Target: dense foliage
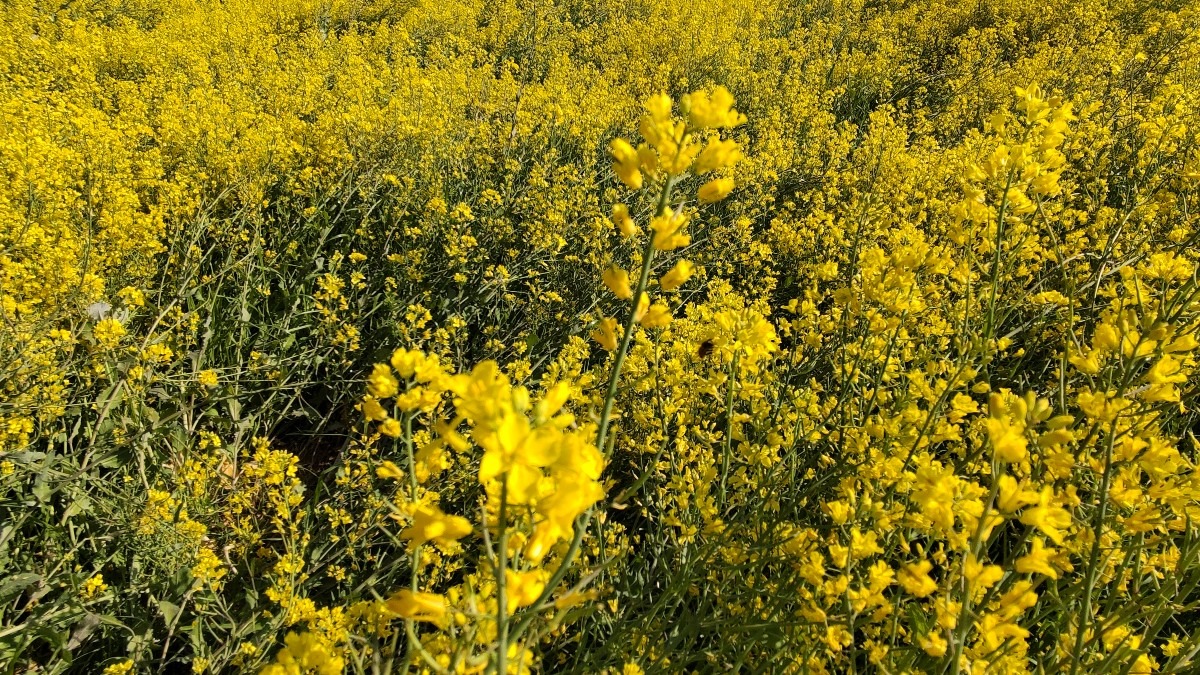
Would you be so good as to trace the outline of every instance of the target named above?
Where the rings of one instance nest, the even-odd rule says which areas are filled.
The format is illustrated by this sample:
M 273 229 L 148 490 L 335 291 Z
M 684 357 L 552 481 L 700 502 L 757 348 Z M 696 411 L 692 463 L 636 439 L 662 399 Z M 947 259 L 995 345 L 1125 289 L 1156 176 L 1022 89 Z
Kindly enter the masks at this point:
M 495 0 L 10 0 L 0 4 L 0 643 L 0 672 L 524 673 L 529 672 L 1190 673 L 1200 667 L 1200 375 L 1200 6 L 1184 1 L 980 2 Z

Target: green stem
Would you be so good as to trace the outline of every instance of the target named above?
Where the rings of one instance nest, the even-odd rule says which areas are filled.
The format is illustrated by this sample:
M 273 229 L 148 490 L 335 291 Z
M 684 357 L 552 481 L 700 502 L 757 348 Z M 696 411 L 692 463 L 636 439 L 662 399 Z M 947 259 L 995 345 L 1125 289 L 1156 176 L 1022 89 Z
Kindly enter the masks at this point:
M 1112 457 L 1116 425 L 1115 421 L 1110 424 L 1105 446 L 1104 466 L 1097 509 L 1092 528 L 1093 541 L 1090 551 L 1083 596 L 1083 605 L 1078 624 L 1076 637 L 1072 655 L 1071 675 L 1075 675 L 1078 671 L 1085 635 L 1085 626 L 1091 626 L 1091 601 L 1099 563 L 1102 530 L 1107 508 L 1107 500 L 1111 476 Z
M 634 292 L 630 307 L 630 311 L 618 350 L 615 356 L 597 433 L 597 447 L 604 453 L 620 374 L 632 339 L 637 304 L 647 285 L 655 251 L 652 233 L 648 233 L 647 240 L 643 253 L 642 265 L 637 286 Z M 512 639 L 519 639 L 543 605 L 550 597 L 567 572 L 581 548 L 582 539 L 592 517 L 593 509 L 589 508 L 587 512 L 578 518 L 574 524 L 574 534 L 567 551 L 537 599 L 528 609 L 511 633 Z M 674 182 L 669 176 L 664 183 L 655 211 L 655 216 L 662 214 L 669 204 Z
M 499 647 L 497 657 L 497 675 L 504 675 L 507 671 L 508 633 L 506 576 L 507 562 L 507 531 L 506 524 L 507 492 L 507 473 L 501 476 L 501 484 L 500 505 L 498 519 L 499 532 L 497 557 L 498 563 L 496 574 L 497 594 L 497 626 Z
M 985 341 L 991 340 L 994 331 L 995 311 L 999 282 L 1005 218 L 1007 208 L 1008 196 L 1013 180 L 1013 169 L 1010 168 L 1006 182 L 998 213 L 996 235 L 994 244 L 995 248 L 990 274 L 991 288 L 985 334 Z
M 731 460 L 732 446 L 734 388 L 736 381 L 737 367 L 740 353 L 735 352 L 730 364 L 727 377 L 726 412 L 727 422 L 724 441 L 720 488 L 722 505 L 726 500 L 726 486 Z
M 416 477 L 412 435 L 412 413 L 406 413 L 403 418 L 404 422 L 404 435 L 409 477 L 410 491 L 409 499 L 412 506 L 416 504 L 418 492 L 418 485 Z M 412 662 L 412 652 L 421 649 L 416 635 L 414 619 L 405 619 L 405 631 L 410 649 L 406 656 L 404 672 L 408 672 Z M 415 546 L 412 551 L 410 563 L 411 568 L 410 589 L 414 594 L 418 591 L 420 556 L 420 546 Z
M 961 662 L 966 640 L 969 634 L 972 591 L 971 582 L 966 576 L 966 557 L 962 563 L 962 581 L 963 593 L 956 631 L 953 660 L 951 664 L 952 672 L 956 675 L 960 672 Z M 999 480 L 1003 473 L 1003 467 L 998 460 L 994 459 L 992 467 L 992 482 L 982 515 L 976 525 L 968 549 L 969 555 L 975 556 L 978 561 L 983 531 L 988 521 L 998 494 Z
M 620 375 L 633 335 L 633 329 L 636 324 L 636 310 L 639 301 L 648 284 L 649 275 L 655 252 L 653 244 L 653 235 L 649 233 L 643 253 L 643 258 L 638 283 L 631 302 L 630 310 L 620 344 L 615 356 L 600 420 L 596 444 L 599 449 L 604 450 Z M 669 178 L 664 184 L 655 213 L 659 215 L 667 208 L 673 184 Z

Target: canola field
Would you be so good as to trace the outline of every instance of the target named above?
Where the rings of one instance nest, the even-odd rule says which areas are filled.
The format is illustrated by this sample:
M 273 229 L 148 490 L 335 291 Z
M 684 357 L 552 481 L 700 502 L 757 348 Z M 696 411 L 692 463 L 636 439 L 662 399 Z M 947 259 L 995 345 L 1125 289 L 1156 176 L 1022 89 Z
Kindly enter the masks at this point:
M 681 673 L 1200 673 L 1200 4 L 1186 0 L 1085 0 L 1053 3 L 929 0 L 5 0 L 0 18 L 0 674 Z

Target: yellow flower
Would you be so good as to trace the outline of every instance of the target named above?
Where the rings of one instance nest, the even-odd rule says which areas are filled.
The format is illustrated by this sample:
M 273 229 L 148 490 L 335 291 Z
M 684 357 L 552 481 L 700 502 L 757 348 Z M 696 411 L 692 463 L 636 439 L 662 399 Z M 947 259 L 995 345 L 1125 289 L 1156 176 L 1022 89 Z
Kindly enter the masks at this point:
M 1046 535 L 1057 545 L 1063 545 L 1063 530 L 1070 527 L 1073 521 L 1069 511 L 1053 503 L 1053 494 L 1051 486 L 1045 486 L 1039 493 L 1036 506 L 1026 508 L 1020 518 L 1022 523 L 1035 527 Z
M 688 218 L 684 214 L 667 213 L 654 218 L 651 222 L 651 228 L 654 232 L 652 243 L 657 250 L 667 251 L 688 245 L 691 241 L 689 236 L 681 233 L 682 228 L 687 224 Z
M 642 143 L 637 149 L 639 160 L 643 169 L 650 175 L 657 175 L 658 171 L 658 156 L 655 150 L 645 143 Z
M 997 613 L 988 613 L 981 617 L 975 624 L 975 628 L 979 635 L 982 648 L 985 653 L 991 653 L 998 649 L 1010 639 L 1023 640 L 1029 636 L 1028 631 L 1013 623 L 1005 620 Z
M 505 569 L 505 582 L 507 613 L 511 614 L 519 608 L 533 604 L 543 591 L 549 575 L 545 570 L 537 569 L 521 572 Z
M 134 664 L 131 659 L 127 659 L 109 665 L 104 668 L 102 675 L 126 675 L 133 670 Z
M 1146 374 L 1145 378 L 1148 383 L 1154 385 L 1158 385 L 1170 383 L 1182 383 L 1187 381 L 1187 375 L 1181 371 L 1182 365 L 1179 361 L 1172 356 L 1167 354 L 1154 364 Z
M 392 372 L 391 368 L 385 364 L 375 364 L 372 372 L 368 379 L 368 390 L 372 396 L 378 399 L 386 399 L 395 396 L 399 390 L 399 383 Z
M 618 298 L 624 300 L 632 298 L 633 292 L 630 287 L 629 274 L 619 267 L 613 265 L 606 269 L 603 274 L 603 282 L 608 289 Z
M 390 461 L 383 461 L 376 469 L 376 477 L 383 479 L 400 479 L 404 475 L 400 468 L 394 463 Z
M 655 303 L 647 309 L 645 313 L 639 320 L 640 325 L 647 328 L 663 328 L 670 324 L 672 317 L 670 309 L 665 304 L 659 303 Z
M 978 560 L 973 554 L 969 554 L 963 563 L 963 575 L 967 580 L 969 590 L 973 593 L 981 595 L 987 589 L 994 585 L 1003 577 L 1004 571 L 1002 567 L 985 563 Z
M 1027 451 L 1027 440 L 1024 434 L 1024 421 L 1012 419 L 1004 410 L 1003 398 L 997 394 L 992 394 L 990 398 L 990 404 L 992 415 L 987 421 L 988 436 L 992 446 L 993 452 L 998 459 L 1007 462 L 1018 462 L 1026 458 Z
M 918 639 L 918 643 L 927 654 L 936 658 L 944 656 L 948 647 L 948 643 L 938 632 L 931 632 L 925 636 Z
M 424 621 L 443 625 L 447 617 L 448 605 L 445 597 L 438 594 L 423 592 L 415 592 L 408 589 L 403 589 L 393 594 L 386 602 L 387 610 L 403 618 L 415 621 Z
M 732 140 L 723 140 L 718 138 L 710 141 L 701 152 L 691 170 L 698 175 L 730 166 L 742 157 L 737 143 Z
M 660 280 L 660 287 L 665 291 L 672 291 L 682 285 L 691 277 L 694 272 L 694 265 L 689 261 L 685 259 L 680 259 Z
M 1023 573 L 1040 573 L 1052 579 L 1058 579 L 1058 571 L 1051 565 L 1051 561 L 1057 552 L 1053 549 L 1045 548 L 1043 541 L 1039 536 L 1033 539 L 1030 552 L 1024 556 L 1018 558 L 1015 564 L 1016 571 Z
M 321 635 L 313 632 L 289 633 L 285 638 L 285 646 L 276 656 L 275 663 L 270 664 L 260 671 L 260 675 L 294 675 L 298 673 L 321 675 L 342 675 L 345 664 L 344 659 L 337 648 Z
M 591 333 L 591 337 L 603 347 L 606 351 L 615 351 L 618 341 L 616 332 L 617 324 L 616 318 L 603 318 L 598 324 L 596 329 Z
M 365 395 L 359 406 L 364 415 L 368 420 L 377 421 L 383 421 L 388 419 L 389 415 L 374 396 Z
M 108 585 L 105 583 L 101 574 L 97 574 L 86 580 L 81 590 L 80 595 L 86 600 L 90 600 L 99 594 L 103 593 L 108 589 Z
M 412 517 L 412 525 L 401 532 L 400 537 L 411 541 L 414 546 L 419 546 L 431 540 L 444 545 L 458 540 L 472 532 L 472 527 L 469 521 L 459 516 L 445 514 L 435 505 L 429 504 L 418 507 Z
M 633 312 L 633 318 L 635 322 L 640 322 L 645 315 L 649 308 L 650 302 L 648 294 L 644 292 L 639 297 Z
M 908 593 L 918 598 L 927 596 L 937 591 L 938 585 L 928 574 L 933 565 L 927 560 L 923 560 L 918 563 L 903 565 L 897 576 L 897 580 Z
M 637 151 L 624 139 L 616 138 L 610 144 L 610 151 L 614 160 L 614 170 L 622 182 L 629 188 L 635 190 L 640 189 L 643 183 L 642 175 L 639 169 L 639 160 Z
M 577 433 L 564 436 L 557 462 L 551 468 L 555 476 L 556 489 L 540 498 L 537 503 L 536 510 L 541 519 L 526 547 L 525 557 L 534 562 L 540 561 L 554 543 L 568 538 L 573 534 L 575 518 L 604 496 L 605 492 L 599 481 L 604 465 L 604 458 L 595 447 Z
M 1002 513 L 1014 513 L 1027 504 L 1035 503 L 1039 497 L 1035 491 L 1028 490 L 1014 478 L 1008 475 L 1001 475 L 998 480 L 997 506 Z
M 1178 338 L 1163 347 L 1164 352 L 1171 353 L 1189 352 L 1195 350 L 1200 344 L 1197 340 L 1194 334 L 1189 334 Z
M 215 388 L 218 384 L 218 378 L 216 373 L 214 370 L 208 369 L 200 372 L 197 376 L 197 381 L 203 386 L 207 388 Z
M 731 128 L 739 125 L 747 121 L 745 117 L 732 108 L 734 97 L 724 86 L 716 86 L 711 95 L 703 91 L 694 92 L 681 99 L 682 108 L 687 111 L 690 128 L 698 130 L 712 128 Z
M 1034 584 L 1029 581 L 1018 581 L 1006 592 L 999 599 L 997 604 L 999 608 L 998 612 L 1002 618 L 1011 620 L 1036 604 L 1038 596 L 1033 590 Z
M 619 203 L 613 206 L 612 219 L 614 223 L 624 238 L 632 237 L 638 233 L 639 229 L 632 219 L 629 214 L 628 208 L 625 204 Z
M 1102 353 L 1114 351 L 1120 344 L 1120 339 L 1119 334 L 1114 326 L 1108 323 L 1102 323 L 1096 327 L 1092 342 L 1092 348 Z
M 385 420 L 380 424 L 379 429 L 382 434 L 394 438 L 400 437 L 403 433 L 403 429 L 399 421 L 393 418 L 390 418 Z
M 100 346 L 105 349 L 112 349 L 119 345 L 120 340 L 127 332 L 125 328 L 120 322 L 113 318 L 105 318 L 96 323 L 93 329 L 93 335 Z
M 214 551 L 206 547 L 199 550 L 196 561 L 191 570 L 195 586 L 199 588 L 209 588 L 215 590 L 220 589 L 222 579 L 227 575 L 228 571 Z
M 125 304 L 131 307 L 143 307 L 145 304 L 145 297 L 142 290 L 132 286 L 125 286 L 117 292 L 117 296 L 123 300 Z
M 730 194 L 735 186 L 735 181 L 731 178 L 718 178 L 709 181 L 700 187 L 697 197 L 701 203 L 714 203 L 722 200 Z

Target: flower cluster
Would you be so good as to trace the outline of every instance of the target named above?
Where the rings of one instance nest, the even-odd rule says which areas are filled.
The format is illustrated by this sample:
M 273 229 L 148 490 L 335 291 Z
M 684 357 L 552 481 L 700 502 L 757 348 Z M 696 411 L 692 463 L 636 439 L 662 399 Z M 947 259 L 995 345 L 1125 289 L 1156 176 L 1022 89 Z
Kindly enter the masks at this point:
M 673 190 L 687 171 L 697 176 L 729 169 L 742 155 L 735 141 L 721 138 L 713 131 L 732 128 L 744 122 L 745 117 L 733 109 L 733 97 L 724 87 L 718 86 L 711 95 L 701 90 L 685 96 L 679 104 L 686 119 L 677 119 L 672 115 L 673 103 L 665 94 L 654 95 L 646 104 L 640 127 L 645 142 L 635 148 L 623 138 L 614 139 L 610 145 L 615 175 L 631 190 L 641 190 L 644 185 L 643 173 L 650 178 L 658 193 L 657 203 L 649 221 L 650 234 L 643 251 L 641 280 L 632 280 L 638 289 L 646 287 L 655 254 L 687 247 L 692 239 L 685 231 L 692 214 L 682 206 L 673 209 L 670 200 Z M 651 297 L 643 289 L 636 299 L 631 324 L 625 330 L 627 335 L 634 322 L 646 328 L 663 328 L 671 322 L 672 311 L 665 301 L 651 303 Z M 633 300 L 634 292 L 629 273 L 615 264 L 603 272 L 603 283 L 619 300 Z M 695 264 L 681 257 L 657 282 L 662 292 L 674 292 L 690 279 L 695 271 Z M 726 176 L 709 180 L 698 188 L 697 199 L 702 204 L 717 202 L 728 196 L 735 186 L 733 178 Z M 600 318 L 592 337 L 609 352 L 617 349 L 619 337 L 616 318 Z M 624 239 L 629 239 L 641 233 L 626 204 L 617 202 L 612 211 L 612 221 Z
M 409 494 L 395 505 L 407 525 L 398 535 L 411 543 L 415 565 L 430 542 L 449 552 L 462 550 L 453 545 L 477 530 L 469 519 L 443 512 L 429 483 L 458 457 L 466 458 L 478 447 L 478 482 L 483 494 L 482 522 L 477 526 L 485 541 L 475 580 L 448 594 L 459 599 L 460 608 L 445 595 L 401 588 L 387 601 L 388 610 L 409 621 L 425 621 L 446 629 L 449 616 L 482 616 L 471 630 L 480 635 L 494 635 L 498 618 L 483 609 L 502 602 L 505 615 L 541 601 L 550 573 L 543 565 L 555 546 L 576 536 L 576 520 L 605 495 L 600 480 L 605 461 L 594 443 L 595 425 L 581 424 L 564 407 L 578 391 L 567 381 L 556 382 L 535 399 L 525 387 L 513 385 L 493 361 L 484 361 L 467 373 L 449 375 L 443 370 L 437 357 L 401 348 L 393 353 L 390 364 L 376 364 L 368 380 L 368 392 L 359 407 L 383 435 L 395 437 L 409 448 L 406 468 L 386 460 L 374 469 L 379 479 L 410 481 Z M 458 651 L 443 636 L 432 658 L 442 666 L 488 658 Z M 424 426 L 434 434 L 414 451 L 414 422 Z M 443 395 L 449 395 L 454 416 L 446 420 L 437 415 Z

